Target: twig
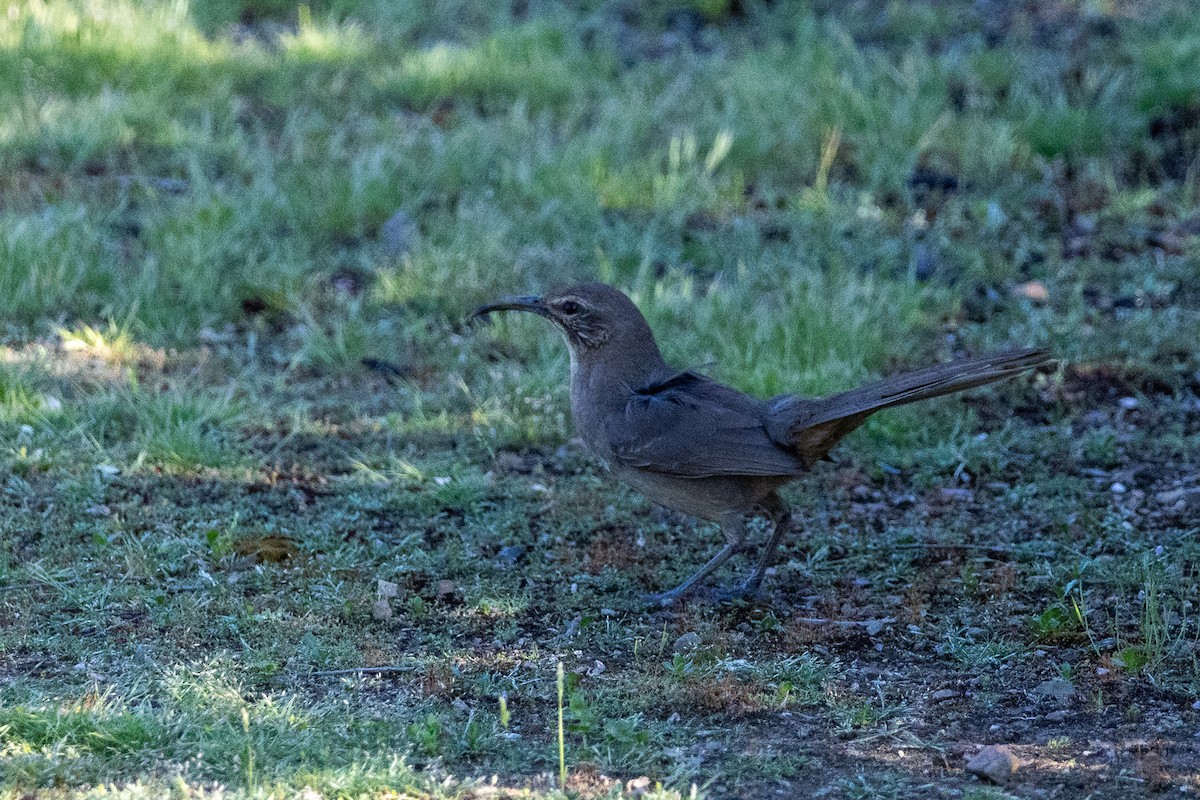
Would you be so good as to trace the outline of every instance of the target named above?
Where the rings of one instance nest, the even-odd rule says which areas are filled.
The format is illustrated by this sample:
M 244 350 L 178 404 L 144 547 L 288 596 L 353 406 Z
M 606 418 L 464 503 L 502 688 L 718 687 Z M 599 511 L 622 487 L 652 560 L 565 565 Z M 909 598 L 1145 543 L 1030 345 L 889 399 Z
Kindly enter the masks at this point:
M 916 542 L 890 545 L 887 549 L 902 550 L 936 549 L 959 550 L 970 550 L 988 552 L 994 552 L 1008 555 L 1031 554 L 1035 556 L 1046 558 L 1054 557 L 1055 552 L 1037 551 L 1030 553 L 1025 553 L 1015 548 L 999 545 L 992 545 L 969 543 Z
M 868 620 L 835 620 L 823 618 L 815 618 L 801 617 L 793 620 L 802 623 L 816 625 L 828 625 L 842 627 L 863 627 L 869 629 L 874 628 L 878 629 L 885 625 L 895 623 L 898 619 L 894 617 L 890 617 Z
M 297 671 L 295 674 L 314 676 L 330 676 L 356 674 L 383 674 L 407 672 L 415 671 L 416 666 L 384 665 L 382 666 L 367 666 L 350 668 L 304 672 Z
M 12 584 L 0 586 L 0 591 L 10 591 L 26 589 L 34 589 L 44 587 L 52 587 L 50 588 L 78 583 L 91 578 L 92 576 L 78 577 L 66 579 L 52 579 L 48 578 L 44 580 L 20 584 Z

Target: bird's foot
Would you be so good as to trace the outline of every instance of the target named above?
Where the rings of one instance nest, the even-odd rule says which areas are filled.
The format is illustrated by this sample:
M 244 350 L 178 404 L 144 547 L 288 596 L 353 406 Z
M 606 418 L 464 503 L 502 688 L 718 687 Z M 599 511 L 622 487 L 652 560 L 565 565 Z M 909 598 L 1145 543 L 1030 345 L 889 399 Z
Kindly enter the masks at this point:
M 719 602 L 749 601 L 755 599 L 761 595 L 761 583 L 757 581 L 747 581 L 737 586 L 732 588 L 720 590 L 715 593 L 715 599 Z
M 687 593 L 673 590 L 659 593 L 652 593 L 644 595 L 643 598 L 648 607 L 655 609 L 676 607 L 686 597 Z

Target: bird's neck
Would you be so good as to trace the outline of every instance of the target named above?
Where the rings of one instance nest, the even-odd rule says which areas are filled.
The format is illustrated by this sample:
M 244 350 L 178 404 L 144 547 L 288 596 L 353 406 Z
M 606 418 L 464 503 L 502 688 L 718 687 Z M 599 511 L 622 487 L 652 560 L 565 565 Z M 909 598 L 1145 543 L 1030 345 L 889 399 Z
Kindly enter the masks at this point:
M 607 412 L 615 412 L 624 408 L 631 392 L 663 379 L 673 373 L 653 340 L 640 339 L 630 342 L 611 342 L 596 350 L 579 352 L 571 348 L 571 404 L 577 427 L 587 438 L 588 421 Z

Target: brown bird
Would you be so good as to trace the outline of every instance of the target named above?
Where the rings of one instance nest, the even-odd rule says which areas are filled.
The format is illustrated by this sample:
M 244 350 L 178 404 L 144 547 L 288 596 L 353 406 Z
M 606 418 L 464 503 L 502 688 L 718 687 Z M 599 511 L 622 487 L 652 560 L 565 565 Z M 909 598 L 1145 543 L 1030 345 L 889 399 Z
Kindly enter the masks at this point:
M 720 523 L 727 544 L 706 564 L 672 590 L 652 597 L 665 606 L 688 594 L 746 544 L 748 521 L 758 514 L 769 515 L 775 524 L 751 573 L 732 596 L 754 595 L 789 523 L 790 511 L 777 490 L 805 473 L 839 441 L 878 410 L 977 387 L 1021 373 L 1050 360 L 1047 350 L 1027 349 L 963 359 L 897 375 L 860 388 L 819 399 L 783 395 L 767 400 L 756 399 L 694 372 L 674 369 L 664 361 L 648 323 L 629 297 L 609 285 L 594 283 L 561 288 L 542 296 L 511 297 L 477 308 L 472 320 L 502 309 L 535 313 L 553 322 L 563 332 L 570 352 L 572 417 L 579 435 L 625 481 L 664 507 Z

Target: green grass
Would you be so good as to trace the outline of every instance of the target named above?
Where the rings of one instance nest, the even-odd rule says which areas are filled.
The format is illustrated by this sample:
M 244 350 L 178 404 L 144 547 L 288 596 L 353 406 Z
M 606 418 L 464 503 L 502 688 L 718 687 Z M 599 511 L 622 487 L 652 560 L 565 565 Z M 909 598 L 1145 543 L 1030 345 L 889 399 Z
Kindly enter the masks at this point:
M 1196 728 L 1196 502 L 1200 241 L 1200 37 L 1190 5 L 1035 4 L 991 15 L 975 3 L 719 3 L 609 4 L 235 0 L 16 0 L 0 21 L 0 799 L 32 797 L 468 797 L 495 790 L 512 797 L 625 797 L 672 797 L 746 795 L 905 797 L 932 791 L 1000 798 L 958 769 L 962 745 L 1006 738 L 1061 770 L 1021 770 L 1031 792 L 1069 778 L 1101 795 L 1124 779 L 1074 743 L 1143 737 L 1183 748 Z M 905 367 L 999 347 L 1050 346 L 1061 360 L 1057 371 L 874 418 L 789 495 L 799 518 L 762 601 L 647 613 L 640 597 L 693 569 L 720 540 L 713 526 L 658 514 L 572 442 L 561 338 L 533 316 L 468 327 L 469 310 L 494 297 L 596 278 L 624 288 L 646 312 L 670 360 L 761 395 L 834 392 Z M 1048 713 L 1021 700 L 1044 680 L 1067 675 L 1088 704 L 1052 731 L 1017 724 Z M 559 786 L 555 666 L 565 665 L 565 791 Z M 1136 780 L 1182 786 L 1200 767 L 1190 763 Z M 673 652 L 687 632 L 700 646 Z

